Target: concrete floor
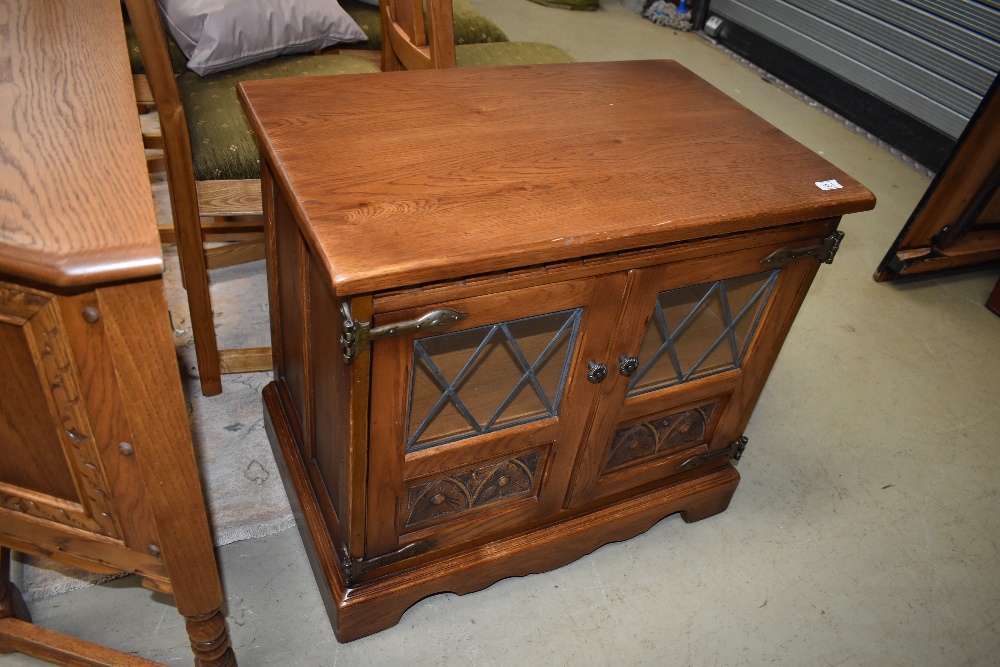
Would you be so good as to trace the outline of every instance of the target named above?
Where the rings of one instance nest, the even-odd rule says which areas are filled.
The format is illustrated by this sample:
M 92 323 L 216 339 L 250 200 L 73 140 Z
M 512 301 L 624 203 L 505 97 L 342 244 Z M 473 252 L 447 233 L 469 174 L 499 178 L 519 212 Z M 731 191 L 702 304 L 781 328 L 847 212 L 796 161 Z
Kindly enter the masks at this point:
M 870 279 L 874 269 L 929 183 L 926 178 L 697 38 L 658 27 L 614 3 L 590 14 L 544 8 L 523 0 L 472 0 L 516 40 L 554 42 L 581 60 L 674 58 L 868 186 L 879 198 L 875 211 L 845 218 L 846 239 L 834 265 L 821 269 L 748 427 L 749 447 L 739 466 L 743 481 L 727 513 L 690 526 L 671 516 L 631 541 L 609 545 L 558 571 L 507 580 L 469 596 L 439 595 L 416 604 L 393 629 L 343 646 L 334 639 L 296 530 L 222 547 L 219 555 L 234 645 L 241 665 L 653 665 L 996 665 L 1000 659 L 1000 517 L 993 506 L 1000 500 L 1000 320 L 981 307 L 1000 271 L 997 267 L 893 284 L 876 284 Z M 191 664 L 182 622 L 169 601 L 128 579 L 35 602 L 30 606 L 38 624 L 169 664 Z M 38 664 L 22 656 L 3 656 L 2 666 Z

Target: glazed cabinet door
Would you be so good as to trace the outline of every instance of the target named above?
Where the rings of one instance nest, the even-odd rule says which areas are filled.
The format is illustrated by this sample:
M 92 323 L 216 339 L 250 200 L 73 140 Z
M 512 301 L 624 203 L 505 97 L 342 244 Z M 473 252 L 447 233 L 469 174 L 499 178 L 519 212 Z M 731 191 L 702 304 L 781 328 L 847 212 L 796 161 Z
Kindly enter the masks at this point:
M 392 336 L 373 342 L 366 556 L 373 559 L 407 546 L 422 551 L 497 534 L 509 528 L 557 512 L 563 505 L 577 451 L 599 390 L 589 362 L 604 358 L 623 300 L 626 272 L 451 301 L 378 316 L 376 327 L 411 320 L 439 308 L 468 314 L 445 331 Z
M 582 448 L 566 507 L 573 507 L 637 487 L 695 475 L 728 463 L 731 445 L 740 437 L 797 308 L 819 264 L 815 257 L 799 258 L 779 268 L 769 268 L 760 261 L 780 246 L 767 246 L 637 270 L 607 364 L 614 369 L 602 385 L 593 425 Z M 805 239 L 794 246 L 817 244 L 822 239 Z

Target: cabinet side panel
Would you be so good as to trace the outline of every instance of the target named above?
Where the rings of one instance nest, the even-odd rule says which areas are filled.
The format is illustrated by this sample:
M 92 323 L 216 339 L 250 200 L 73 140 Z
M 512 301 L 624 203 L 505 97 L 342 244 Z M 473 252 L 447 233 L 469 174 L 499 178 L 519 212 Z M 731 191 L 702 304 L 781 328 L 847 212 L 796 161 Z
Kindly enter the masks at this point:
M 283 366 L 280 350 L 282 340 L 280 318 L 281 306 L 278 289 L 277 252 L 275 225 L 275 205 L 283 196 L 277 188 L 268 161 L 262 157 L 260 167 L 262 199 L 262 208 L 264 215 L 264 243 L 270 318 L 270 327 L 272 358 L 275 378 L 279 377 Z
M 742 368 L 743 380 L 739 388 L 733 395 L 730 407 L 721 418 L 717 433 L 716 445 L 724 446 L 742 436 L 763 389 L 764 385 L 810 287 L 822 264 L 810 258 L 790 262 L 783 270 L 770 304 L 762 319 L 762 325 L 747 354 L 747 361 Z
M 4 369 L 0 377 L 0 471 L 0 483 L 62 499 L 80 502 L 64 452 L 51 417 L 39 375 L 22 327 L 0 321 L 0 368 Z
M 305 307 L 303 291 L 303 265 L 306 260 L 304 246 L 296 223 L 283 197 L 275 197 L 274 219 L 278 278 L 277 282 L 281 332 L 280 339 L 281 376 L 275 378 L 286 390 L 283 395 L 290 398 L 292 404 L 285 407 L 295 412 L 291 425 L 299 447 L 305 447 L 304 428 L 306 424 L 305 345 Z M 312 455 L 305 449 L 302 455 L 308 460 Z
M 350 410 L 350 368 L 344 361 L 337 334 L 341 330 L 343 317 L 339 315 L 340 301 L 331 294 L 313 262 L 309 270 L 311 338 L 315 408 L 313 412 L 313 450 L 315 460 L 340 523 L 345 525 L 349 488 Z

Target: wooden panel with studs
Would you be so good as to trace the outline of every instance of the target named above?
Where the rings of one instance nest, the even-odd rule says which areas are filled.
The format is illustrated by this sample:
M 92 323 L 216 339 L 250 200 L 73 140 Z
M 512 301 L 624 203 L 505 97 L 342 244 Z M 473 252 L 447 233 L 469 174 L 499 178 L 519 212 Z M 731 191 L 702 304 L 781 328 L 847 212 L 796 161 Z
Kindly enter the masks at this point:
M 114 513 L 109 486 L 83 399 L 77 372 L 56 297 L 48 293 L 10 283 L 0 283 L 0 320 L 5 340 L 27 355 L 19 359 L 7 359 L 23 372 L 5 374 L 2 386 L 8 400 L 4 401 L 4 441 L 11 445 L 9 457 L 30 451 L 31 458 L 47 462 L 43 469 L 28 467 L 12 460 L 0 467 L 0 510 L 15 512 L 119 540 L 122 532 Z M 27 418 L 46 414 L 51 422 L 46 419 L 28 424 Z

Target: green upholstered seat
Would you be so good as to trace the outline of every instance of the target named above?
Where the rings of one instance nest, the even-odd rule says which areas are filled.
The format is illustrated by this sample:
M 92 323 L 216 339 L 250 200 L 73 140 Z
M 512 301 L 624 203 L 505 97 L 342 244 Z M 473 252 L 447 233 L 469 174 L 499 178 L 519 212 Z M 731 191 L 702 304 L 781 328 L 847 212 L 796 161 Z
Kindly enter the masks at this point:
M 139 49 L 138 43 L 135 37 L 134 29 L 131 24 L 126 23 L 125 27 L 126 39 L 131 70 L 132 74 L 144 74 L 145 72 Z M 167 42 L 172 68 L 175 73 L 180 73 L 186 69 L 187 58 L 183 53 L 173 38 L 168 35 Z
M 458 67 L 469 67 L 486 66 L 490 67 L 516 65 L 567 63 L 576 61 L 571 56 L 561 49 L 555 46 L 543 43 L 521 42 L 504 42 L 500 43 L 460 45 L 456 47 L 456 63 Z
M 344 55 L 298 55 L 279 58 L 204 77 L 187 70 L 176 79 L 187 118 L 196 180 L 259 179 L 259 157 L 256 142 L 237 97 L 236 84 L 245 80 L 324 75 L 380 72 L 379 67 L 371 61 Z
M 599 0 L 531 0 L 531 1 L 542 5 L 559 8 L 574 10 L 596 10 L 599 6 Z
M 453 0 L 453 20 L 456 45 L 469 44 L 504 42 L 509 40 L 499 27 L 472 7 L 468 0 Z M 381 28 L 379 8 L 354 0 L 341 0 L 340 3 L 344 10 L 356 21 L 368 38 L 368 42 L 346 45 L 343 48 L 360 48 L 376 50 L 381 49 Z
M 344 48 L 379 50 L 381 42 L 381 28 L 379 8 L 356 0 L 340 0 L 339 4 L 355 21 L 368 38 L 366 42 L 359 42 L 344 46 Z

